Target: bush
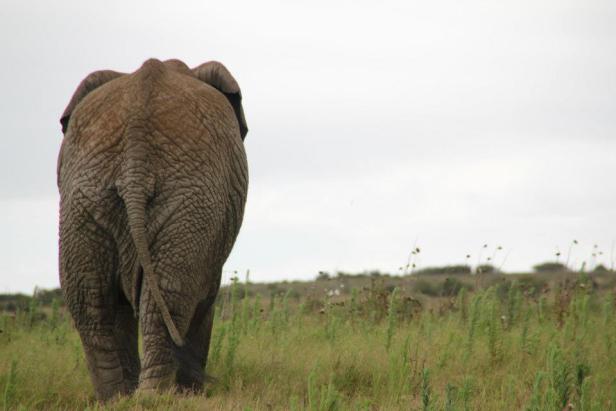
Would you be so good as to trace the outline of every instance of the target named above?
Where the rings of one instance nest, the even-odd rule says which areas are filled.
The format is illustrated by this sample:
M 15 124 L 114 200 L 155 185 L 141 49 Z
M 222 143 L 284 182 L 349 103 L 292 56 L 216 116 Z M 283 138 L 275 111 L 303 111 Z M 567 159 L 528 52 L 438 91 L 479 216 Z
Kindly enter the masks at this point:
M 543 279 L 531 275 L 519 278 L 518 282 L 520 288 L 524 293 L 526 295 L 533 298 L 537 298 L 546 287 L 547 287 L 548 283 Z
M 537 272 L 562 272 L 569 271 L 569 269 L 564 264 L 556 262 L 547 262 L 539 264 L 538 264 L 532 267 Z
M 292 299 L 299 302 L 301 295 L 297 290 L 293 288 L 288 288 L 285 294 L 290 299 Z
M 320 271 L 317 276 L 316 279 L 318 281 L 323 281 L 331 279 L 329 273 L 322 271 Z
M 593 272 L 598 273 L 606 273 L 612 271 L 603 265 L 604 264 L 599 264 L 594 268 Z
M 415 282 L 414 286 L 414 290 L 419 292 L 425 295 L 432 296 L 437 296 L 439 295 L 439 291 L 437 286 L 431 282 L 426 280 L 419 280 Z
M 464 286 L 462 282 L 454 278 L 446 278 L 443 283 L 441 289 L 441 295 L 449 297 L 457 296 L 460 291 Z
M 507 300 L 512 284 L 512 282 L 507 279 L 502 279 L 502 280 L 498 282 L 495 286 L 495 291 L 496 295 L 501 302 L 503 302 Z
M 437 297 L 449 297 L 456 296 L 464 286 L 462 282 L 454 278 L 446 278 L 443 282 L 438 282 L 427 280 L 417 280 L 414 285 L 414 290 L 428 296 Z
M 16 312 L 18 310 L 27 310 L 30 304 L 32 297 L 22 294 L 2 294 L 0 297 L 0 311 Z
M 64 301 L 62 290 L 59 288 L 49 290 L 41 289 L 36 288 L 35 293 L 35 297 L 40 304 L 44 306 L 51 305 L 55 298 L 59 301 Z
M 490 264 L 483 264 L 476 267 L 476 273 L 479 274 L 492 274 L 501 272 L 497 269 L 497 268 Z
M 471 267 L 467 265 L 448 265 L 450 266 L 434 267 L 428 267 L 415 271 L 415 274 L 420 275 L 448 274 L 471 274 Z

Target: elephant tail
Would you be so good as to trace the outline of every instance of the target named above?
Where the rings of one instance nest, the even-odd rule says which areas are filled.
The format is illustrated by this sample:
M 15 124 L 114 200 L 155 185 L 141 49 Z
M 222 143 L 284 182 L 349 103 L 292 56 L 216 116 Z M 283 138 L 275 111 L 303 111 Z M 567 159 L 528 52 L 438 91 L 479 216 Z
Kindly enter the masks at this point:
M 136 248 L 137 255 L 139 262 L 142 267 L 144 276 L 145 284 L 151 292 L 155 302 L 162 315 L 163 320 L 172 340 L 176 346 L 180 347 L 184 345 L 184 341 L 177 328 L 172 318 L 167 305 L 164 300 L 154 271 L 148 244 L 145 227 L 145 213 L 146 197 L 139 188 L 133 186 L 133 190 L 127 190 L 120 195 L 124 201 L 127 213 L 129 230 Z
M 137 72 L 138 90 L 133 97 L 137 100 L 130 110 L 127 124 L 124 133 L 124 149 L 123 158 L 115 184 L 119 196 L 123 199 L 126 209 L 129 230 L 135 246 L 138 260 L 143 270 L 143 278 L 146 288 L 150 291 L 161 314 L 165 325 L 173 342 L 179 347 L 184 346 L 184 341 L 173 320 L 161 293 L 159 283 L 152 262 L 146 230 L 146 209 L 147 201 L 155 191 L 155 176 L 150 172 L 151 166 L 149 159 L 149 154 L 152 149 L 147 135 L 151 115 L 152 79 L 164 74 L 164 65 L 160 62 L 152 59 L 147 61 L 142 68 Z

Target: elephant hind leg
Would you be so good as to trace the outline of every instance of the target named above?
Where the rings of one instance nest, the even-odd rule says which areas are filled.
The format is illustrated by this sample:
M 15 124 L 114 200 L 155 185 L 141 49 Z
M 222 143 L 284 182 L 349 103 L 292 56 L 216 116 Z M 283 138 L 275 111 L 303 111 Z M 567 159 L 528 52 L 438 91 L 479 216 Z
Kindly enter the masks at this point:
M 128 340 L 120 335 L 130 335 L 131 331 L 126 326 L 122 312 L 118 309 L 115 285 L 115 274 L 117 267 L 117 253 L 113 238 L 94 222 L 88 213 L 72 209 L 74 219 L 68 224 L 62 224 L 60 232 L 61 250 L 60 254 L 61 280 L 66 302 L 82 341 L 91 378 L 98 400 L 106 400 L 118 394 L 129 394 L 135 387 L 130 381 L 128 362 L 134 364 L 134 358 L 124 343 Z
M 183 389 L 203 386 L 203 367 L 206 359 L 211 321 L 206 321 L 210 303 L 203 301 L 213 289 L 219 286 L 213 282 L 210 256 L 214 253 L 212 243 L 216 238 L 203 234 L 212 231 L 209 225 L 212 219 L 199 207 L 192 206 L 178 210 L 157 233 L 150 246 L 153 270 L 162 299 L 168 308 L 169 313 L 184 343 L 180 347 L 174 343 L 157 302 L 154 297 L 148 279 L 144 277 L 139 305 L 140 326 L 142 331 L 143 345 L 143 358 L 139 384 L 139 390 L 163 390 L 178 385 Z M 151 211 L 150 215 L 157 215 L 155 211 Z
M 116 309 L 116 313 L 114 325 L 114 334 L 117 344 L 121 347 L 119 353 L 123 371 L 123 375 L 125 379 L 126 391 L 131 392 L 137 388 L 140 369 L 140 365 L 138 349 L 138 322 L 132 307 L 121 292 Z
M 176 348 L 167 331 L 164 321 L 160 312 L 148 287 L 143 285 L 141 292 L 139 314 L 139 321 L 142 334 L 143 350 L 143 357 L 139 379 L 139 391 L 158 391 L 170 388 L 174 385 L 177 363 L 174 353 Z
M 176 356 L 179 367 L 176 376 L 176 383 L 181 390 L 186 391 L 198 392 L 202 391 L 205 380 L 205 369 L 209 347 L 214 316 L 214 299 L 207 299 L 198 304 L 186 337 L 186 344 L 182 347 L 176 348 Z

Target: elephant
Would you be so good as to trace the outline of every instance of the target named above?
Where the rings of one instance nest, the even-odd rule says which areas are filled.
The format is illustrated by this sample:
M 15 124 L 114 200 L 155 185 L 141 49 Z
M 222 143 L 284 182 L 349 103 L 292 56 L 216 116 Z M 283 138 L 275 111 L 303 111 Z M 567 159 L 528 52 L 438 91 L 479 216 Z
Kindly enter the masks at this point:
M 214 313 L 214 302 L 220 286 L 223 266 L 234 244 L 242 223 L 247 194 L 248 170 L 244 141 L 247 131 L 239 85 L 224 65 L 213 60 L 191 69 L 182 61 L 149 59 L 136 71 L 128 74 L 107 70 L 92 72 L 80 83 L 60 119 L 63 135 L 57 166 L 57 182 L 60 194 L 59 245 L 59 277 L 66 304 L 82 342 L 90 376 L 97 398 L 103 401 L 138 390 L 149 392 L 168 388 L 199 392 L 203 387 Z M 142 359 L 138 349 L 139 331 L 142 337 Z

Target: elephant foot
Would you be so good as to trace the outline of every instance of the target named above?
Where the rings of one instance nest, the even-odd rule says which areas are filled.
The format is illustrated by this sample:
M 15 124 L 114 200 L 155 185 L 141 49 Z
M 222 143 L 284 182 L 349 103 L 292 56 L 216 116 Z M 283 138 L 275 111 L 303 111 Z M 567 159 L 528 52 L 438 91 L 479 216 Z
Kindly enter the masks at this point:
M 86 346 L 85 351 L 86 357 L 88 361 L 88 366 L 96 394 L 97 400 L 105 402 L 115 397 L 132 394 L 136 387 L 136 381 L 125 376 L 126 371 L 122 366 L 120 357 L 116 351 L 103 351 L 97 348 L 93 348 Z M 98 341 L 105 341 L 103 338 Z
M 170 366 L 156 366 L 142 371 L 139 382 L 138 391 L 143 393 L 164 391 L 175 387 L 176 373 Z
M 201 369 L 195 368 L 187 370 L 179 370 L 177 374 L 176 382 L 179 389 L 183 392 L 198 393 L 202 392 L 204 387 L 205 377 L 204 373 Z

